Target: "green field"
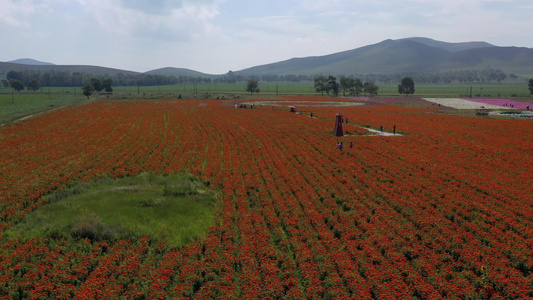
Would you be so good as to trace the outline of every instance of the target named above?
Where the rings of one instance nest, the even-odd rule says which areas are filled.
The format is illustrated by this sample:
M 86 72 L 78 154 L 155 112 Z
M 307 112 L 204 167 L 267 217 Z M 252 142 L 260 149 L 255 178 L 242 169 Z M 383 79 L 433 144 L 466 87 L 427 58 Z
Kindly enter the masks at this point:
M 155 95 L 182 95 L 182 97 L 201 96 L 209 95 L 211 98 L 224 95 L 227 96 L 245 96 L 251 94 L 246 91 L 246 82 L 232 83 L 190 84 L 155 86 L 145 86 L 115 87 L 114 94 L 125 94 L 129 96 L 150 94 Z M 259 87 L 261 91 L 258 95 L 271 95 L 304 94 L 314 94 L 313 83 L 309 82 L 299 83 L 277 82 L 260 82 Z
M 20 237 L 24 240 L 39 236 L 70 240 L 75 239 L 105 240 L 111 242 L 121 239 L 136 239 L 146 236 L 155 242 L 164 242 L 173 247 L 180 247 L 204 236 L 208 227 L 214 225 L 214 213 L 216 201 L 215 191 L 206 188 L 202 182 L 192 176 L 182 174 L 166 175 L 144 173 L 140 175 L 116 179 L 103 178 L 93 182 L 80 182 L 69 189 L 59 191 L 49 196 L 49 203 L 27 215 L 25 219 L 3 234 L 5 238 Z
M 422 97 L 426 96 L 439 97 L 463 97 L 468 96 L 471 92 L 473 97 L 497 98 L 522 97 L 529 97 L 529 90 L 526 82 L 523 83 L 514 81 L 512 83 L 470 84 L 437 84 L 433 85 L 425 84 L 415 84 L 415 92 L 414 97 Z M 129 96 L 163 95 L 165 94 L 186 97 L 196 96 L 197 97 L 208 96 L 212 98 L 223 95 L 238 95 L 242 97 L 250 95 L 246 90 L 246 84 L 245 82 L 231 84 L 227 83 L 217 84 L 202 84 L 194 85 L 190 84 L 180 85 L 156 86 L 144 87 L 145 86 L 117 87 L 114 90 L 115 94 L 125 94 Z M 316 95 L 315 91 L 313 87 L 313 82 L 301 82 L 297 83 L 283 82 L 259 82 L 260 93 L 256 95 L 262 96 L 289 95 Z M 383 96 L 392 97 L 399 96 L 396 84 L 375 83 L 379 86 L 378 96 Z
M 0 89 L 0 124 L 4 124 L 29 115 L 68 105 L 82 103 L 86 101 L 86 97 L 81 94 L 81 89 L 69 88 L 44 88 L 46 89 L 35 92 L 25 91 L 17 92 L 9 89 Z

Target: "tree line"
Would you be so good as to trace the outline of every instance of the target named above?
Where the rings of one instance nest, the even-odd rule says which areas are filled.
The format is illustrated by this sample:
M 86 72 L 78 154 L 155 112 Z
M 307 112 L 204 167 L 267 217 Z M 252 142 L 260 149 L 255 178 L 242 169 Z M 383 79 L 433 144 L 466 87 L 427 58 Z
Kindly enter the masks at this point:
M 364 82 L 379 82 L 389 84 L 399 82 L 403 77 L 408 76 L 420 84 L 446 84 L 454 82 L 465 83 L 479 83 L 500 82 L 508 78 L 515 78 L 518 76 L 514 74 L 508 75 L 498 69 L 487 68 L 480 70 L 468 70 L 441 72 L 409 72 L 390 74 L 357 74 L 341 75 L 337 74 L 336 77 L 344 76 L 351 78 L 359 78 Z M 231 71 L 224 75 L 226 78 L 221 80 L 228 82 L 237 82 L 251 80 L 270 82 L 302 82 L 311 81 L 320 76 L 324 76 L 324 74 L 306 75 L 244 75 L 238 75 Z
M 147 86 L 181 84 L 226 83 L 245 82 L 249 80 L 272 82 L 299 82 L 312 81 L 323 74 L 309 75 L 239 75 L 232 71 L 214 78 L 205 77 L 141 74 L 128 74 L 120 73 L 113 75 L 97 75 L 80 72 L 72 72 L 51 70 L 46 72 L 40 71 L 11 71 L 7 73 L 7 82 L 14 80 L 20 80 L 25 86 L 29 86 L 30 82 L 37 81 L 44 87 L 79 87 L 92 78 L 105 79 L 110 77 L 116 86 Z M 470 83 L 499 82 L 509 78 L 516 78 L 514 74 L 507 75 L 501 70 L 488 68 L 481 70 L 468 70 L 430 73 L 414 72 L 391 74 L 357 74 L 343 75 L 349 78 L 359 78 L 364 82 L 379 82 L 388 84 L 400 81 L 405 76 L 409 76 L 415 81 L 422 84 L 434 84 L 458 82 L 463 83 Z M 4 83 L 0 87 L 6 87 Z
M 378 94 L 378 87 L 375 83 L 366 81 L 364 83 L 361 79 L 357 78 L 342 76 L 341 75 L 339 83 L 335 76 L 331 75 L 327 77 L 323 76 L 319 76 L 314 79 L 314 86 L 316 93 L 319 93 L 323 96 L 325 91 L 329 97 L 330 94 L 335 97 L 339 95 L 340 91 L 342 91 L 344 97 L 348 92 L 348 95 L 360 96 L 363 93 L 372 97 Z
M 381 74 L 377 73 L 363 74 L 336 75 L 337 78 L 343 76 L 353 78 L 359 78 L 364 82 L 379 82 L 389 84 L 400 81 L 403 77 L 408 76 L 418 83 L 425 84 L 446 84 L 454 82 L 465 83 L 479 83 L 500 82 L 508 78 L 517 78 L 515 74 L 506 75 L 503 71 L 496 69 L 484 69 L 482 70 L 469 70 L 427 73 L 423 72 L 409 72 L 390 74 Z M 312 81 L 318 76 L 323 76 L 323 74 L 318 74 L 314 75 L 251 75 L 247 76 L 233 75 L 234 81 L 245 81 L 251 79 L 260 81 L 273 82 L 285 81 L 290 82 L 299 82 Z
M 321 76 L 314 78 L 314 86 L 316 93 L 320 93 L 323 96 L 325 91 L 329 97 L 330 94 L 336 98 L 341 90 L 345 97 L 347 92 L 348 95 L 359 96 L 363 93 L 372 97 L 378 94 L 378 86 L 372 82 L 363 82 L 358 78 L 354 78 L 343 76 L 340 77 L 340 82 L 338 82 L 335 76 L 330 75 L 329 77 Z M 415 86 L 414 80 L 410 77 L 403 77 L 398 87 L 398 92 L 406 96 L 410 94 L 414 94 L 415 90 L 414 86 Z M 247 81 L 247 86 L 246 90 L 251 94 L 260 92 L 258 80 L 251 79 Z
M 258 81 L 286 81 L 290 82 L 313 81 L 316 93 L 338 96 L 341 91 L 344 96 L 349 95 L 359 96 L 362 94 L 372 96 L 377 95 L 379 88 L 374 82 L 381 82 L 387 84 L 401 81 L 398 87 L 398 93 L 408 95 L 414 93 L 414 82 L 425 84 L 449 83 L 456 81 L 463 83 L 501 81 L 506 79 L 507 75 L 498 69 L 486 69 L 484 70 L 471 70 L 436 73 L 432 74 L 420 73 L 413 73 L 406 77 L 399 74 L 386 75 L 380 74 L 367 74 L 357 77 L 353 75 L 340 77 L 339 83 L 332 74 L 327 77 L 322 75 L 312 77 L 304 75 L 289 75 L 279 76 L 275 75 L 249 76 L 236 75 L 233 71 L 214 79 L 203 77 L 156 75 L 144 74 L 129 74 L 119 73 L 115 75 L 94 75 L 78 72 L 49 71 L 45 72 L 33 71 L 28 72 L 16 71 L 11 71 L 7 73 L 6 79 L 0 81 L 0 88 L 12 88 L 21 92 L 25 87 L 34 91 L 39 90 L 42 86 L 51 87 L 82 87 L 85 93 L 99 92 L 103 90 L 107 92 L 113 91 L 111 85 L 118 86 L 149 86 L 178 84 L 225 83 L 233 83 L 247 80 L 247 91 L 251 93 L 259 92 Z M 533 79 L 530 79 L 528 84 L 531 94 L 533 94 Z M 510 74 L 510 78 L 516 78 L 516 75 Z
M 162 75 L 140 74 L 129 74 L 119 73 L 115 75 L 97 75 L 79 72 L 52 71 L 45 72 L 33 71 L 29 72 L 15 71 L 9 71 L 6 76 L 7 84 L 16 79 L 21 81 L 24 86 L 29 86 L 30 82 L 37 81 L 43 86 L 50 87 L 78 87 L 82 86 L 93 78 L 96 78 L 102 81 L 107 79 L 111 79 L 115 86 L 145 86 L 166 85 L 179 84 L 202 83 L 209 83 L 213 80 L 209 78 L 185 76 L 172 76 Z

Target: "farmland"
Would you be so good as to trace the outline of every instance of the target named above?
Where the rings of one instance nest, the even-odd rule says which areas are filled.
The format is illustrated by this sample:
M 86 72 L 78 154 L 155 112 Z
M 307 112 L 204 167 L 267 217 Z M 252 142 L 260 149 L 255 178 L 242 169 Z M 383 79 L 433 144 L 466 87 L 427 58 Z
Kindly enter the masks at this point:
M 199 178 L 220 195 L 214 222 L 203 238 L 184 246 L 175 247 L 143 237 L 132 240 L 105 241 L 73 240 L 49 236 L 0 239 L 0 295 L 10 298 L 135 298 L 221 298 L 354 299 L 522 298 L 533 297 L 533 175 L 531 165 L 533 121 L 520 119 L 499 119 L 443 114 L 421 99 L 413 99 L 417 107 L 390 105 L 400 99 L 385 99 L 371 105 L 361 100 L 345 100 L 364 104 L 338 107 L 312 106 L 313 102 L 340 101 L 325 97 L 284 97 L 286 105 L 304 103 L 309 106 L 298 106 L 299 114 L 290 113 L 285 107 L 260 105 L 252 109 L 235 109 L 233 104 L 242 100 L 146 100 L 100 101 L 63 109 L 4 126 L 0 131 L 0 229 L 5 232 L 45 206 L 53 193 L 78 183 L 103 178 L 121 178 L 149 172 L 157 174 L 187 173 Z M 351 123 L 344 125 L 349 136 L 332 136 L 334 115 L 341 110 Z M 364 127 L 392 131 L 394 124 L 401 136 L 369 136 Z M 334 147 L 339 141 L 346 145 L 342 151 Z
M 120 86 L 114 87 L 114 94 L 96 93 L 87 100 L 82 94 L 81 88 L 69 87 L 45 87 L 35 92 L 26 90 L 22 92 L 15 92 L 10 89 L 0 89 L 0 124 L 4 124 L 26 116 L 68 105 L 76 105 L 99 99 L 122 100 L 149 100 L 175 98 L 183 97 L 189 99 L 210 99 L 225 98 L 229 99 L 257 97 L 267 98 L 278 97 L 282 95 L 305 95 L 312 96 L 316 95 L 312 82 L 263 82 L 259 84 L 260 90 L 258 94 L 250 95 L 246 90 L 246 82 L 228 83 L 211 83 L 146 86 Z M 529 99 L 529 92 L 525 83 L 518 80 L 511 80 L 502 84 L 490 83 L 466 84 L 455 83 L 451 84 L 422 84 L 416 86 L 416 97 L 466 97 L 471 93 L 473 97 L 484 98 L 511 98 L 516 100 Z M 398 92 L 396 84 L 378 83 L 378 97 L 398 97 Z

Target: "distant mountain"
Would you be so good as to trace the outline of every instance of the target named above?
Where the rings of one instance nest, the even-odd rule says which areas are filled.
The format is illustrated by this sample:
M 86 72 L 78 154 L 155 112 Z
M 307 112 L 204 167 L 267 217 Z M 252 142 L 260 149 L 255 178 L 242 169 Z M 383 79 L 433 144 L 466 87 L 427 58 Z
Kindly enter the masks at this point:
M 20 58 L 22 59 L 18 59 L 11 61 L 8 62 L 11 63 L 18 64 L 31 65 L 55 65 L 52 63 L 44 62 L 36 60 L 29 58 Z
M 152 75 L 157 75 L 174 76 L 178 77 L 181 76 L 192 77 L 213 78 L 221 76 L 219 75 L 215 75 L 207 74 L 192 70 L 184 68 L 179 68 L 167 67 L 165 68 L 157 69 L 146 72 L 145 73 L 145 74 Z
M 422 37 L 415 37 L 409 38 L 403 40 L 408 40 L 420 43 L 432 47 L 440 48 L 451 52 L 455 52 L 472 49 L 480 48 L 497 47 L 493 45 L 485 42 L 472 42 L 450 43 L 444 42 Z
M 412 72 L 427 73 L 438 73 L 452 71 L 492 69 L 498 69 L 507 74 L 511 73 L 529 78 L 533 77 L 533 49 L 529 48 L 509 47 L 500 47 L 482 41 L 474 42 L 451 43 L 420 37 L 393 40 L 389 39 L 378 43 L 346 51 L 320 56 L 297 58 L 253 67 L 233 72 L 234 76 L 296 75 L 314 76 L 318 75 L 383 74 L 403 74 Z M 71 73 L 76 72 L 97 75 L 116 75 L 120 73 L 127 75 L 138 74 L 216 78 L 223 76 L 207 74 L 188 69 L 168 67 L 154 70 L 144 73 L 94 66 L 64 65 L 55 65 L 41 62 L 31 59 L 22 59 L 10 62 L 0 62 L 0 76 L 12 70 L 17 71 L 45 72 L 52 70 Z
M 0 75 L 5 75 L 10 71 L 33 72 L 46 72 L 51 71 L 72 73 L 76 72 L 94 75 L 116 75 L 120 73 L 127 75 L 142 74 L 142 73 L 131 71 L 117 69 L 104 67 L 83 65 L 35 65 L 23 64 L 7 62 L 0 62 Z
M 355 49 L 323 56 L 296 58 L 270 64 L 253 67 L 235 72 L 236 75 L 248 76 L 253 75 L 311 75 L 328 74 L 339 75 L 362 74 L 392 74 L 414 72 L 424 72 L 433 73 L 440 72 L 492 68 L 501 70 L 506 73 L 512 73 L 524 76 L 533 76 L 533 49 L 529 48 L 505 47 L 499 47 L 483 42 L 448 43 L 425 38 L 407 38 L 396 40 L 386 40 L 379 43 Z

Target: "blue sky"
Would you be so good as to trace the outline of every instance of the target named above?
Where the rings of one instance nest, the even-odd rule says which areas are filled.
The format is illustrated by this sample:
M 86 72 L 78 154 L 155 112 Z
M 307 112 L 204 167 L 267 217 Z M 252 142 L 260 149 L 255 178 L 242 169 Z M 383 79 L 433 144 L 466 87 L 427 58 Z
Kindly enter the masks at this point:
M 304 0 L 75 0 L 0 0 L 0 34 L 2 38 L 0 49 L 0 62 L 28 57 L 57 64 L 75 64 L 104 66 L 142 72 L 163 67 L 182 67 L 213 74 L 219 74 L 297 57 L 325 55 L 377 43 L 386 39 L 397 39 L 409 37 L 425 37 L 448 42 L 484 41 L 500 46 L 533 47 L 533 39 L 530 32 L 533 27 L 533 1 L 529 0 L 365 0 L 332 0 L 326 1 Z

